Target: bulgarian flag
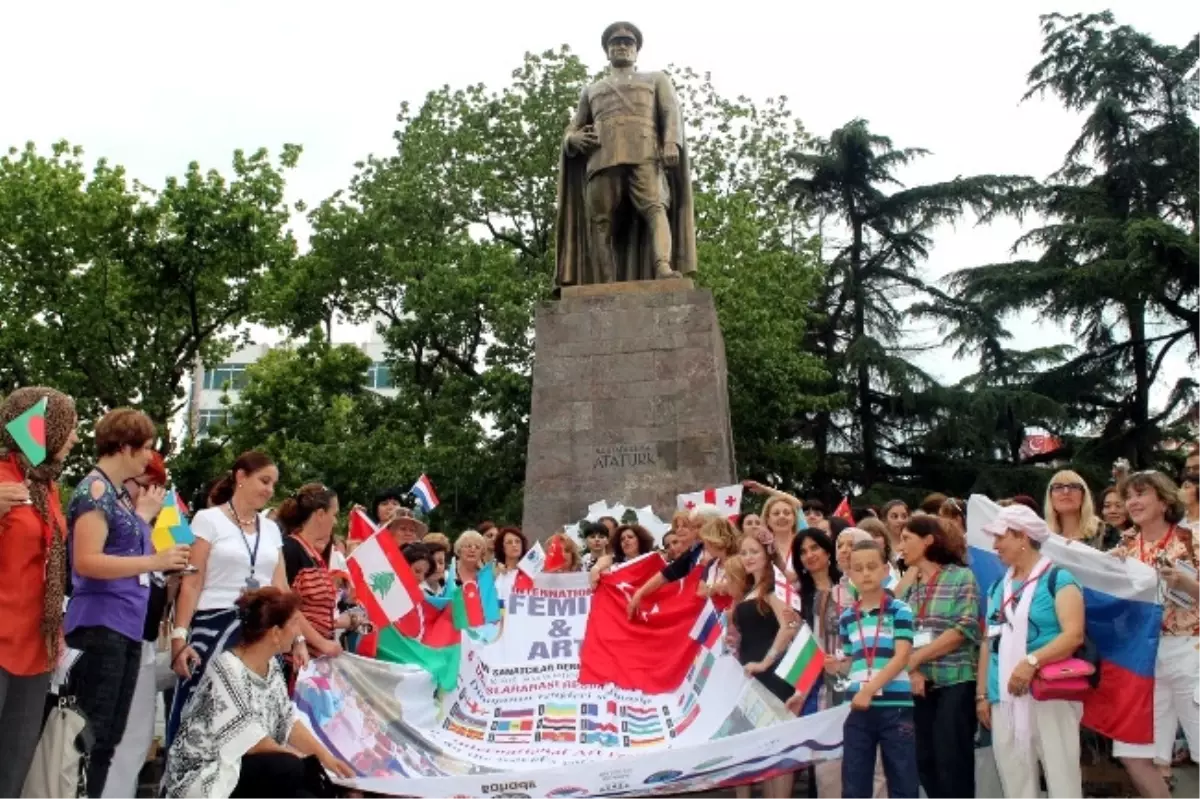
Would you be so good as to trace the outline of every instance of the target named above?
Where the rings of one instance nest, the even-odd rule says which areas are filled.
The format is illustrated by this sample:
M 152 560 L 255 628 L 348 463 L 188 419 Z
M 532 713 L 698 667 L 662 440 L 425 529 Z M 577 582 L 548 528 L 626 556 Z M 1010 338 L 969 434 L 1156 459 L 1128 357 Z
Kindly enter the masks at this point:
M 48 399 L 44 397 L 31 407 L 8 423 L 5 428 L 31 465 L 35 467 L 46 461 L 46 418 Z
M 391 536 L 385 533 L 374 535 L 357 547 L 346 563 L 359 600 L 365 607 L 373 623 L 380 628 L 391 626 L 413 611 L 423 599 L 423 593 L 413 572 Z
M 775 674 L 794 687 L 799 695 L 806 697 L 823 673 L 825 655 L 818 645 L 809 626 L 804 623 L 796 635 L 780 663 L 775 670 Z

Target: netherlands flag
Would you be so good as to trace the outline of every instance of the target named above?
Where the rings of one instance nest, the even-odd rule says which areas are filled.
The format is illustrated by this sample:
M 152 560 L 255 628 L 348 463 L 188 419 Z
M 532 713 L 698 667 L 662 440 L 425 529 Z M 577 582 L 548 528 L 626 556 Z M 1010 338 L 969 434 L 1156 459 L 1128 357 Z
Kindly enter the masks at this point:
M 428 514 L 434 510 L 440 503 L 433 484 L 426 474 L 422 474 L 416 483 L 411 487 L 410 492 L 415 498 L 420 505 L 424 513 Z
M 1152 743 L 1154 674 L 1162 616 L 1157 577 L 1152 568 L 1130 559 L 1124 562 L 1080 543 L 1053 536 L 1042 546 L 1042 553 L 1059 566 L 1069 571 L 1083 587 L 1087 634 L 1094 642 L 1101 658 L 1100 685 L 1084 703 L 1083 725 L 1104 735 L 1129 743 Z M 991 539 L 981 531 L 982 526 L 998 514 L 1000 507 L 984 496 L 972 495 L 968 505 L 968 540 L 970 565 L 980 585 L 984 603 L 989 589 L 1006 571 L 993 550 Z
M 710 599 L 701 611 L 690 633 L 690 637 L 697 642 L 704 648 L 710 649 L 716 646 L 721 638 L 723 628 L 720 622 L 720 618 Z

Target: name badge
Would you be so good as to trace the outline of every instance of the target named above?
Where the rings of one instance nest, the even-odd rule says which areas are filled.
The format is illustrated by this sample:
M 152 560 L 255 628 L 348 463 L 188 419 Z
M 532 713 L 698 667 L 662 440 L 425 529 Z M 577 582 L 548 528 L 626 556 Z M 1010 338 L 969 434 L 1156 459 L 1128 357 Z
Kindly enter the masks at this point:
M 913 640 L 913 647 L 918 649 L 931 644 L 934 638 L 932 631 L 927 629 L 920 629 L 915 634 Z
M 1002 631 L 1002 625 L 997 624 L 995 625 L 989 625 L 987 630 L 987 634 L 989 638 L 993 638 L 1001 636 Z
M 148 573 L 142 573 L 138 575 L 138 581 L 140 586 L 145 587 L 150 587 L 151 583 L 151 575 Z

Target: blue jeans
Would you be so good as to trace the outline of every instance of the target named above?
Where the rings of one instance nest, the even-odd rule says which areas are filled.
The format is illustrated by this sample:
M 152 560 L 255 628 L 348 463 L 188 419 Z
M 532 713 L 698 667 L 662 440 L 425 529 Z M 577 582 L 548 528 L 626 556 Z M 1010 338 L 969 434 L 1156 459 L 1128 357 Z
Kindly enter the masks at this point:
M 844 728 L 842 771 L 842 796 L 846 799 L 870 799 L 872 792 L 877 749 L 880 753 L 888 786 L 888 795 L 894 799 L 916 799 L 919 786 L 913 707 L 871 707 L 864 711 L 852 710 L 848 716 Z

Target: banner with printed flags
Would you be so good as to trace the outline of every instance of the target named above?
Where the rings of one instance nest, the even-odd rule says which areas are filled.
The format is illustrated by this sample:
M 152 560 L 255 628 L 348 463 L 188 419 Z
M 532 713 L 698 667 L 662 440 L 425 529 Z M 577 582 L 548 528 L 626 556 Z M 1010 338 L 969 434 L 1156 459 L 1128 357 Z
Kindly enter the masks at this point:
M 691 510 L 702 505 L 711 505 L 721 509 L 731 521 L 736 521 L 740 515 L 743 486 L 739 484 L 677 495 L 677 510 Z
M 423 592 L 415 575 L 391 536 L 385 533 L 374 535 L 357 547 L 346 561 L 359 601 L 363 603 L 373 623 L 380 627 L 390 626 L 414 610 L 423 597 Z
M 175 489 L 171 489 L 167 494 L 152 531 L 151 540 L 156 552 L 166 551 L 176 546 L 191 545 L 196 540 Z

